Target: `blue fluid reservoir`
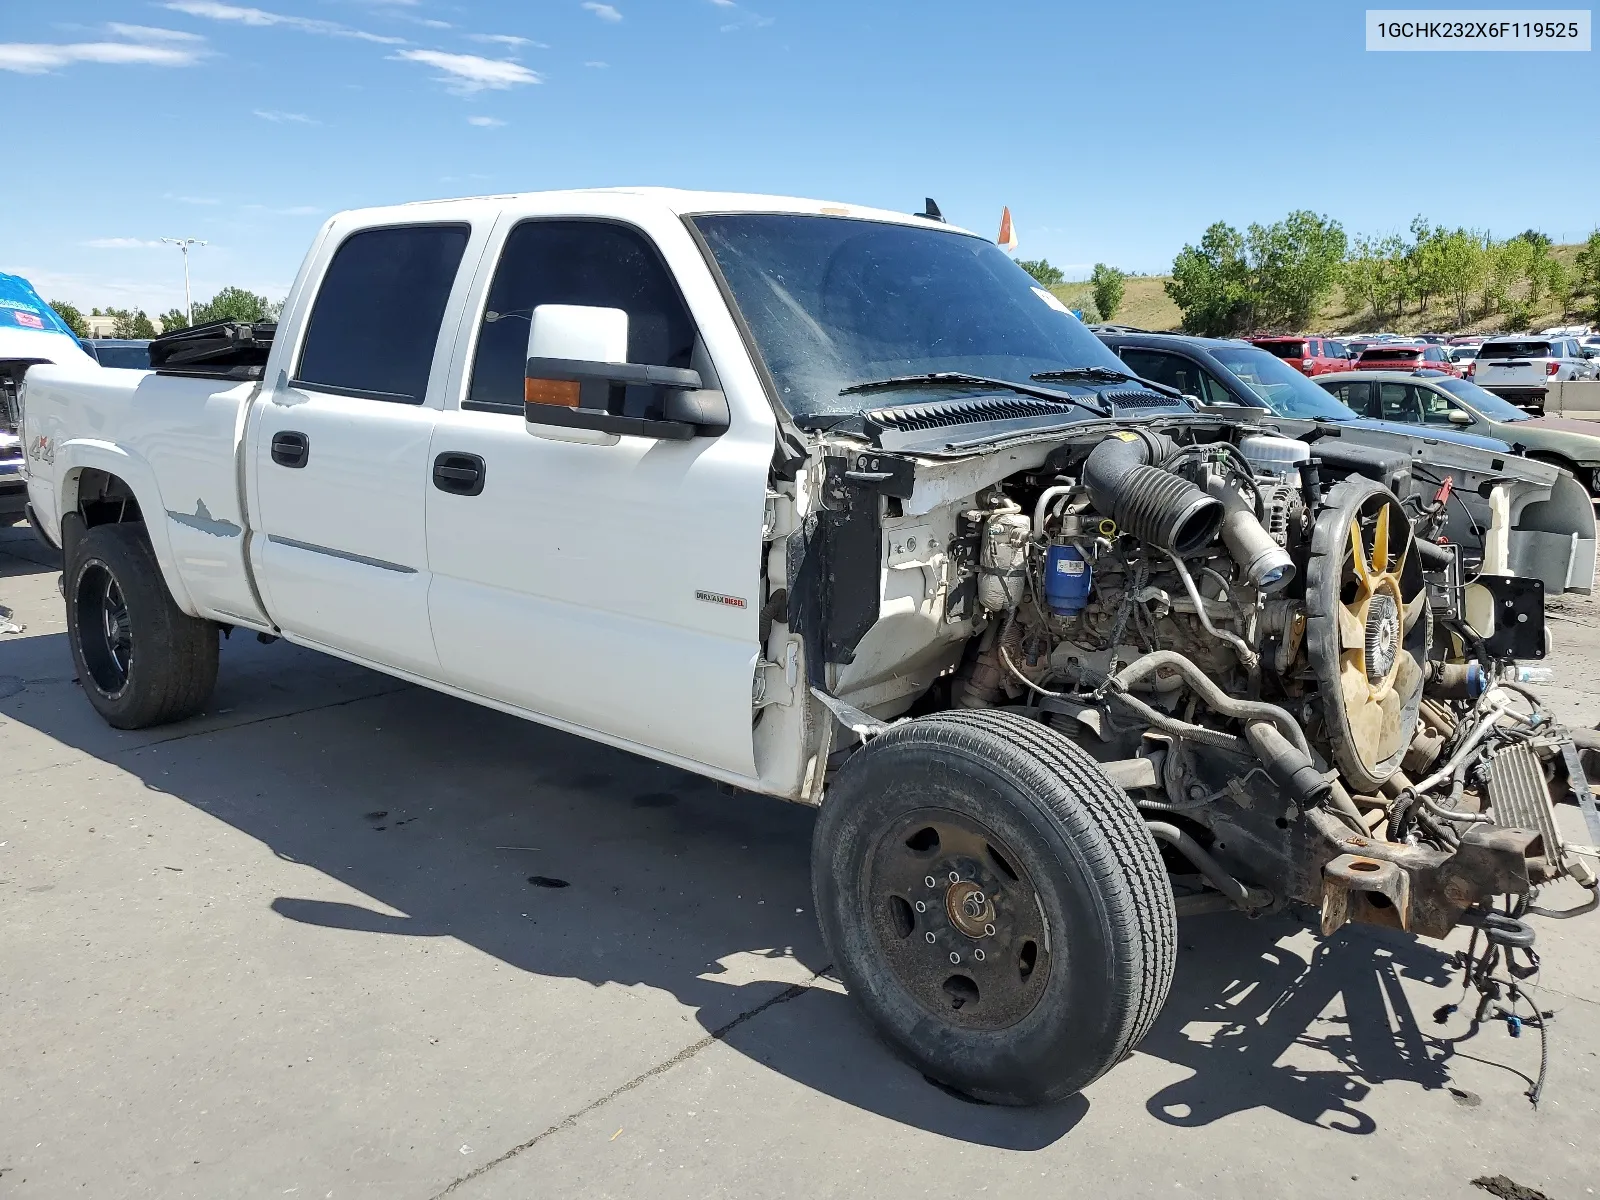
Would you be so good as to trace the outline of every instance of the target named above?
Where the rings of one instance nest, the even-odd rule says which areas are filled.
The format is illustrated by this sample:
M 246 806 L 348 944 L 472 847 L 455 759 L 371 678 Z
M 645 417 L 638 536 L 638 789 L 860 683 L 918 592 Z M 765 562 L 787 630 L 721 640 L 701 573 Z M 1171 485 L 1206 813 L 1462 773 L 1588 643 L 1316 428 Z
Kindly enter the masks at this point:
M 1061 616 L 1075 616 L 1086 606 L 1091 591 L 1092 577 L 1091 566 L 1075 545 L 1067 544 L 1054 544 L 1048 547 L 1045 568 L 1044 594 L 1047 605 L 1052 612 Z

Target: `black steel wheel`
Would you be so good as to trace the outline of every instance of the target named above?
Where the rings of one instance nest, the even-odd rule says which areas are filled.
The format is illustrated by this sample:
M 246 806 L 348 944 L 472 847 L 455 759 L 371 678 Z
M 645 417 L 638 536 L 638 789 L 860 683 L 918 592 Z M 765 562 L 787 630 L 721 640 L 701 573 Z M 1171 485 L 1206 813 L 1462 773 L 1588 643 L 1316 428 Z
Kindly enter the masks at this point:
M 109 724 L 124 729 L 142 728 L 184 719 L 202 710 L 214 687 L 218 656 L 218 630 L 214 623 L 184 614 L 172 599 L 142 525 L 130 523 L 81 528 L 81 519 L 74 514 L 64 523 L 65 567 L 63 590 L 67 611 L 68 640 L 84 693 Z
M 875 911 L 877 931 L 887 963 L 905 989 L 933 1015 L 968 1029 L 995 1030 L 1008 1028 L 1033 1010 L 1044 994 L 1049 962 L 1049 940 L 1040 899 L 1016 852 L 982 823 L 950 809 L 923 809 L 912 812 L 884 833 L 873 852 L 868 894 L 884 899 Z
M 95 562 L 88 565 L 77 581 L 77 609 L 81 619 L 80 641 L 84 662 L 97 690 L 110 698 L 119 697 L 128 682 L 132 651 L 132 631 L 126 600 L 116 579 L 102 563 Z
M 1174 900 L 1158 849 L 1134 804 L 1077 745 L 1047 726 L 1004 711 L 945 712 L 903 723 L 870 742 L 844 766 L 825 799 L 813 841 L 813 886 L 819 919 L 839 974 L 878 1031 L 926 1076 L 980 1099 L 1007 1104 L 1040 1104 L 1073 1095 L 1120 1061 L 1148 1030 L 1166 999 L 1175 962 Z

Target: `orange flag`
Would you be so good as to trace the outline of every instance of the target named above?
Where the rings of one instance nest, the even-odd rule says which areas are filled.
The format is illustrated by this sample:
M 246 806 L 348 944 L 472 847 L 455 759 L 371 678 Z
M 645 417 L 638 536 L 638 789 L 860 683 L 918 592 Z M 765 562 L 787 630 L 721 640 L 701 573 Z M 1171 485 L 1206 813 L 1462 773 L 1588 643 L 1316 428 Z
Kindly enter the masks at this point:
M 997 243 L 1000 248 L 1008 252 L 1014 252 L 1018 246 L 1018 241 L 1013 222 L 1008 205 L 1003 210 Z

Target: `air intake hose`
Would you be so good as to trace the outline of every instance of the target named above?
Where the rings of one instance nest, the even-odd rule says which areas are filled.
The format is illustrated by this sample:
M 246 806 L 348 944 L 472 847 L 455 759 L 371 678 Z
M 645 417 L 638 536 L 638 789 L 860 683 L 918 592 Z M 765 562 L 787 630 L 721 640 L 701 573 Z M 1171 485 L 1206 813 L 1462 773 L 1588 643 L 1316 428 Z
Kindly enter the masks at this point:
M 1114 432 L 1092 450 L 1083 465 L 1082 480 L 1097 511 L 1111 515 L 1121 530 L 1162 549 L 1182 556 L 1207 545 L 1214 538 L 1225 512 L 1221 503 L 1193 483 L 1156 465 L 1170 457 L 1170 442 L 1141 430 Z

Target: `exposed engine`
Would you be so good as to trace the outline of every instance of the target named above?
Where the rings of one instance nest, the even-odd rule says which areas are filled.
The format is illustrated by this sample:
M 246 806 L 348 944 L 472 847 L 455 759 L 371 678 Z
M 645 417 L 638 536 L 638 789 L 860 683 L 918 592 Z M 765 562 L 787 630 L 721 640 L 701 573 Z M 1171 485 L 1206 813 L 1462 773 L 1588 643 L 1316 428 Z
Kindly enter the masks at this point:
M 1537 674 L 1512 664 L 1518 650 L 1543 643 L 1542 600 L 1534 612 L 1520 580 L 1474 580 L 1507 615 L 1492 645 L 1469 624 L 1459 546 L 1438 543 L 1445 500 L 1403 502 L 1380 481 L 1359 474 L 1330 478 L 1304 442 L 1257 433 L 1206 442 L 1135 428 L 1086 445 L 1062 445 L 1041 468 L 981 492 L 959 531 L 973 558 L 977 603 L 987 618 L 954 681 L 953 704 L 1036 707 L 1102 760 L 1152 818 L 1151 830 L 1173 850 L 1175 867 L 1247 909 L 1298 900 L 1321 905 L 1325 931 L 1359 919 L 1441 936 L 1458 923 L 1482 921 L 1488 900 L 1504 893 L 1529 906 L 1540 884 L 1568 874 L 1594 892 L 1595 878 L 1583 861 L 1565 851 L 1551 811 L 1551 786 L 1585 788 L 1568 738 L 1522 683 Z

